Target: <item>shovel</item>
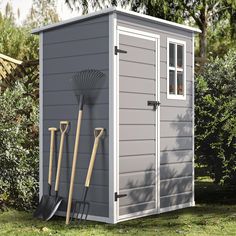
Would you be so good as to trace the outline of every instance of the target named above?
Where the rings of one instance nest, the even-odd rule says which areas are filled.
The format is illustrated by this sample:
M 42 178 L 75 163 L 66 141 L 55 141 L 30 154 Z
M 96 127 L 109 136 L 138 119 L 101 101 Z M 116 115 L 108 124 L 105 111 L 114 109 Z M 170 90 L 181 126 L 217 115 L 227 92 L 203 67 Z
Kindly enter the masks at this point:
M 58 194 L 59 187 L 60 173 L 63 150 L 63 147 L 65 134 L 68 128 L 69 124 L 69 122 L 67 121 L 61 121 L 60 124 L 61 137 L 60 144 L 58 162 L 57 167 L 57 171 L 55 185 L 55 196 L 50 196 L 47 203 L 43 213 L 43 219 L 47 221 L 52 218 L 52 217 L 55 213 L 59 207 L 62 201 L 62 196 L 61 198 Z
M 89 187 L 95 161 L 97 151 L 100 139 L 102 136 L 104 132 L 104 128 L 95 128 L 94 133 L 94 135 L 95 139 L 93 148 L 90 161 L 89 166 L 87 173 L 85 184 L 82 197 L 82 201 L 76 201 L 72 216 L 72 218 L 76 211 L 77 217 L 76 216 L 77 220 L 79 218 L 79 224 L 83 218 L 84 214 L 85 215 L 84 220 L 87 220 L 88 212 L 89 214 L 90 203 L 86 201 L 86 199 Z M 80 219 L 79 216 L 79 214 L 80 215 Z
M 43 195 L 37 208 L 33 215 L 34 217 L 39 218 L 43 218 L 43 212 L 46 206 L 50 196 L 51 196 L 51 191 L 52 173 L 52 165 L 53 161 L 54 147 L 54 141 L 55 133 L 57 130 L 57 128 L 53 127 L 51 127 L 48 129 L 51 133 L 50 148 L 49 165 L 48 182 L 48 195 Z

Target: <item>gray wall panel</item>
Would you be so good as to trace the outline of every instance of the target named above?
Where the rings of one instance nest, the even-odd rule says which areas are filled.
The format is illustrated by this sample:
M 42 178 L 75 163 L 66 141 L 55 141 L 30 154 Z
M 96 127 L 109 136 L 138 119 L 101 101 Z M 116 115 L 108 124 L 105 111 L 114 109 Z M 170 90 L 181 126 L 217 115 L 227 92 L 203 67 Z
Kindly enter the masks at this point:
M 106 36 L 99 38 L 95 38 L 84 40 L 80 40 L 63 42 L 54 44 L 44 45 L 44 58 L 47 59 L 58 57 L 70 57 L 78 55 L 91 54 L 102 53 L 107 52 L 108 54 L 108 49 L 109 41 L 108 36 Z
M 161 138 L 168 137 L 188 137 L 192 136 L 192 131 L 193 127 L 192 122 L 173 122 L 166 121 L 168 122 L 163 122 L 161 123 L 160 132 L 160 136 Z
M 154 112 L 151 110 L 134 110 L 124 109 L 120 109 L 119 113 L 119 120 L 120 124 L 131 124 L 133 125 L 138 124 L 136 125 L 145 124 L 155 124 L 155 118 L 153 115 Z
M 120 141 L 120 148 L 119 146 L 120 152 L 120 156 L 137 155 L 151 154 L 155 153 L 155 140 L 141 140 L 137 141 Z
M 119 88 L 119 89 L 121 92 L 146 93 L 151 94 L 149 93 L 155 94 L 155 89 L 156 83 L 154 79 L 146 79 L 131 77 L 120 76 L 119 79 L 120 79 Z
M 176 194 L 187 192 L 193 191 L 192 190 L 192 177 L 186 177 L 188 178 L 173 179 L 171 180 L 161 181 L 160 185 L 160 189 L 161 197 L 164 196 L 166 196 Z
M 142 172 L 153 170 L 155 170 L 155 164 L 154 166 L 155 160 L 155 155 L 153 154 L 154 155 L 149 155 L 131 156 L 124 156 L 120 157 L 119 168 L 120 166 L 120 173 L 127 173 L 138 172 Z
M 155 170 L 153 171 L 148 171 L 146 170 L 142 172 L 129 173 L 125 173 L 121 174 L 120 172 L 119 182 L 119 186 L 120 190 L 125 190 L 135 188 L 141 188 L 143 187 L 155 185 Z
M 82 134 L 80 138 L 79 149 L 79 153 L 84 153 L 89 154 L 91 153 L 94 141 L 94 137 L 93 135 L 89 136 L 82 136 Z M 65 139 L 63 153 L 73 153 L 74 147 L 75 137 L 76 136 L 72 134 L 65 136 Z M 104 139 L 102 139 L 100 144 L 98 148 L 98 153 L 104 154 L 108 154 L 109 149 L 108 140 L 109 139 L 107 135 Z M 50 148 L 48 145 L 50 141 L 50 136 L 43 136 L 44 140 L 44 151 L 48 152 Z M 60 138 L 57 138 L 57 142 L 56 144 L 59 149 L 60 142 Z
M 155 125 L 120 125 L 120 129 L 119 136 L 120 140 L 140 140 L 153 139 L 155 136 Z
M 191 162 L 193 158 L 193 154 L 192 150 L 182 150 L 178 151 L 161 151 L 160 154 L 160 163 L 161 165 L 164 164 L 178 163 L 187 162 Z
M 192 193 L 190 192 L 191 193 L 178 194 L 180 195 L 166 197 L 162 197 L 160 200 L 160 207 L 162 208 L 178 205 L 188 203 L 192 201 Z
M 134 189 L 128 190 L 124 190 L 120 191 L 120 194 L 127 194 L 127 196 L 122 198 L 121 197 L 119 201 L 121 208 L 122 206 L 135 205 L 145 202 L 149 202 L 155 200 L 155 186 L 147 186 L 149 187 Z
M 189 137 L 181 137 L 161 138 L 160 143 L 160 150 L 163 151 L 180 150 L 188 150 L 192 149 L 192 138 L 191 136 Z
M 137 212 L 141 212 L 145 210 L 154 209 L 155 207 L 155 203 L 153 200 L 152 202 L 144 203 L 143 203 L 136 205 L 128 206 L 120 207 L 119 212 L 120 216 L 121 215 L 129 214 Z
M 88 69 L 94 69 L 103 70 L 108 68 L 109 61 L 108 57 L 108 53 L 104 53 L 100 54 L 97 54 L 71 57 L 67 57 L 51 59 L 44 60 L 44 74 L 62 73 L 75 72 L 75 73 L 81 70 Z
M 49 120 L 53 119 L 68 120 L 73 119 L 77 119 L 78 115 L 78 105 L 58 105 L 54 106 L 45 106 L 43 111 L 44 113 L 44 119 Z M 90 106 L 84 105 L 83 119 L 108 119 L 108 104 L 97 104 L 99 105 Z
M 160 111 L 160 120 L 163 121 L 170 121 L 183 122 L 188 121 L 188 122 L 192 121 L 192 108 L 184 107 L 165 107 L 161 106 Z
M 44 83 L 43 87 L 44 91 L 43 95 L 44 105 L 43 110 L 44 128 L 43 144 L 44 150 L 44 159 L 43 163 L 44 167 L 44 186 L 46 189 L 49 150 L 50 134 L 47 130 L 49 126 L 55 126 L 59 128 L 59 120 L 69 120 L 71 124 L 69 132 L 65 139 L 63 155 L 61 178 L 62 184 L 60 190 L 63 197 L 67 198 L 69 186 L 72 161 L 78 112 L 78 102 L 75 95 L 77 88 L 73 82 L 74 77 L 76 72 L 86 69 L 98 69 L 105 73 L 104 85 L 94 85 L 97 90 L 90 91 L 91 96 L 86 96 L 86 103 L 84 110 L 79 148 L 79 154 L 76 174 L 74 199 L 80 200 L 82 188 L 89 162 L 93 144 L 94 143 L 93 130 L 96 127 L 102 127 L 106 128 L 106 136 L 102 141 L 99 147 L 93 175 L 91 189 L 89 190 L 88 201 L 92 201 L 91 210 L 91 214 L 99 216 L 108 216 L 108 199 L 109 194 L 108 189 L 109 141 L 109 98 L 109 76 L 109 54 L 108 56 L 109 41 L 108 30 L 109 26 L 108 15 L 88 20 L 83 22 L 75 23 L 44 32 L 44 48 L 43 69 Z M 58 153 L 60 138 L 60 134 L 58 131 L 56 143 L 56 153 L 54 161 L 55 168 Z M 95 98 L 97 92 L 100 94 Z M 67 210 L 64 207 L 62 211 Z
M 61 73 L 63 74 L 58 73 L 49 75 L 44 75 L 44 82 L 43 86 L 44 92 L 49 91 L 68 91 L 73 91 L 73 92 L 77 90 L 74 85 L 73 80 L 75 74 L 74 72 L 72 73 Z M 94 89 L 97 88 L 107 88 L 107 90 L 109 85 L 108 74 L 108 70 L 101 70 L 105 75 L 105 80 L 103 85 L 99 84 L 94 84 Z
M 45 106 L 52 105 L 78 105 L 79 101 L 79 93 L 75 91 L 51 91 L 49 92 L 44 92 L 44 104 Z M 91 89 L 89 96 L 86 97 L 86 103 L 89 104 L 93 105 L 94 104 L 101 104 L 105 103 L 108 104 L 109 100 L 108 93 L 107 89 L 93 89 L 92 91 Z
M 60 27 L 49 31 L 45 31 L 44 36 L 44 45 L 54 43 L 68 41 L 83 39 L 86 40 L 89 38 L 95 38 L 103 36 L 108 36 L 108 16 L 102 16 L 104 17 L 100 18 L 89 20 L 81 24 L 81 22 L 75 23 L 64 27 Z
M 183 177 L 187 176 L 191 176 L 192 174 L 192 163 L 190 162 L 186 163 L 170 164 L 165 165 L 161 165 L 160 170 L 160 178 L 161 180 L 175 178 Z

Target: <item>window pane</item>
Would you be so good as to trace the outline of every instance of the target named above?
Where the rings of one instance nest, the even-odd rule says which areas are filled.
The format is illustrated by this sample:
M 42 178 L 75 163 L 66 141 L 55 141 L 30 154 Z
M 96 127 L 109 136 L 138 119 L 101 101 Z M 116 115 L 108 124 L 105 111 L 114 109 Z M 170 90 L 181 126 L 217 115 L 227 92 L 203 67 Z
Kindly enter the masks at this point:
M 171 70 L 169 70 L 169 94 L 175 94 L 175 71 Z
M 178 68 L 182 68 L 183 66 L 183 46 L 179 45 L 177 45 L 177 66 Z
M 183 77 L 183 72 L 177 72 L 177 94 L 180 95 L 184 95 L 184 91 L 183 93 L 184 90 Z
M 169 66 L 171 67 L 175 67 L 175 45 L 170 43 L 169 46 Z

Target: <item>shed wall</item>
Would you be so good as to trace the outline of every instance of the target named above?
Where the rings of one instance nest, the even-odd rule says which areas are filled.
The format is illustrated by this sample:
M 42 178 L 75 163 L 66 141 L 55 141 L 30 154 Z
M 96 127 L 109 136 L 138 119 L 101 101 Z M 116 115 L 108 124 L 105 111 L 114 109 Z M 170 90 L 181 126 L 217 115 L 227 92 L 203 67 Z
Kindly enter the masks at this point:
M 192 45 L 192 32 L 182 30 L 176 28 L 162 25 L 145 20 L 141 20 L 134 17 L 128 17 L 119 13 L 118 15 L 117 25 L 125 27 L 148 32 L 160 35 L 160 100 L 161 104 L 160 113 L 160 208 L 164 208 L 178 205 L 188 203 L 192 201 L 192 193 L 193 189 L 192 182 L 192 167 L 193 155 L 192 144 L 193 140 L 192 133 L 192 92 L 192 82 L 193 84 L 192 71 L 193 67 L 192 62 L 193 50 Z M 187 92 L 186 100 L 173 100 L 167 99 L 167 37 L 171 38 L 181 40 L 186 42 L 186 94 Z M 125 109 L 126 115 L 131 122 L 133 122 L 133 118 L 140 119 L 146 123 L 150 122 L 147 117 L 146 121 L 142 119 L 142 114 L 138 114 L 132 109 Z M 137 85 L 129 84 L 127 79 L 126 88 L 130 89 L 131 92 L 135 90 Z M 128 98 L 125 99 L 128 101 L 133 101 L 132 95 Z M 149 89 L 144 87 L 144 92 Z M 147 147 L 145 144 L 143 148 Z M 120 116 L 122 119 L 122 114 Z
M 69 133 L 65 139 L 59 193 L 66 200 L 68 196 L 69 187 L 76 128 L 78 111 L 78 102 L 75 93 L 75 87 L 73 86 L 72 79 L 75 73 L 81 70 L 88 69 L 98 69 L 105 73 L 105 77 L 106 81 L 104 85 L 95 89 L 101 91 L 96 100 L 91 99 L 84 107 L 84 111 L 82 123 L 76 174 L 75 181 L 73 199 L 79 200 L 81 197 L 91 153 L 94 140 L 93 131 L 95 127 L 104 127 L 106 130 L 106 135 L 99 148 L 87 200 L 91 201 L 90 215 L 108 217 L 108 208 L 109 198 L 108 187 L 109 145 L 108 141 L 109 133 L 109 94 L 108 88 L 109 60 L 109 28 L 108 15 L 103 16 L 77 23 L 70 24 L 65 27 L 61 27 L 44 32 L 43 51 L 43 151 L 43 192 L 47 193 L 48 160 L 49 152 L 50 134 L 47 129 L 52 126 L 59 128 L 59 121 L 68 119 L 71 123 Z M 56 143 L 56 151 L 59 148 L 60 136 L 58 131 Z M 53 171 L 53 185 L 54 187 L 56 158 L 55 157 Z M 66 204 L 63 204 L 59 210 L 66 212 Z

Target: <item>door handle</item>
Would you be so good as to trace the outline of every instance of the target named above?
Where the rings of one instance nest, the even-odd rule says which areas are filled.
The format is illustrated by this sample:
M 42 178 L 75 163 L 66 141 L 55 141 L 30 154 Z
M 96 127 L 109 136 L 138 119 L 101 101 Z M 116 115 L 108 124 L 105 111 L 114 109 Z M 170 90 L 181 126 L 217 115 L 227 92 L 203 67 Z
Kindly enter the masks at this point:
M 161 103 L 158 101 L 147 101 L 147 105 L 149 106 L 153 106 L 153 107 L 154 112 L 157 108 L 158 105 L 159 107 Z

